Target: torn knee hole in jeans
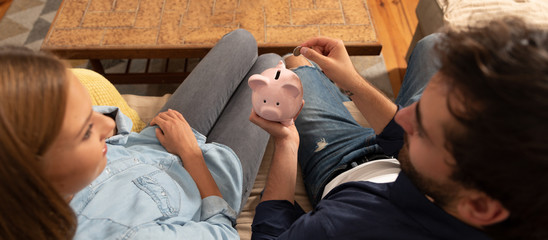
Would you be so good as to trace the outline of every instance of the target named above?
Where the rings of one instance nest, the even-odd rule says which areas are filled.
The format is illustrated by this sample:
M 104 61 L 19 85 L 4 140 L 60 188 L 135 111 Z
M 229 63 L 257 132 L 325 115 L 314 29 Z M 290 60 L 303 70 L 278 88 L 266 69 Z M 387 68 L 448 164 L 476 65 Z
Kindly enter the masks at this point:
M 314 152 L 318 152 L 324 149 L 328 144 L 326 140 L 324 139 L 326 138 L 321 138 L 317 143 L 317 144 L 316 148 Z

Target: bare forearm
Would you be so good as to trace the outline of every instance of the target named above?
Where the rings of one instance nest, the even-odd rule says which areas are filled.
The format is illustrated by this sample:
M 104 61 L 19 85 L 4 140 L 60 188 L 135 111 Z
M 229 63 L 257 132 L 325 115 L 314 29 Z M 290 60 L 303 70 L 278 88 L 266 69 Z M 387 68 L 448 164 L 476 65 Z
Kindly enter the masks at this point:
M 200 151 L 200 153 L 187 154 L 179 155 L 183 161 L 183 165 L 187 171 L 191 176 L 195 182 L 197 186 L 200 193 L 202 199 L 211 196 L 216 196 L 223 197 L 205 162 L 203 156 Z
M 356 78 L 355 85 L 345 92 L 350 96 L 350 97 L 356 106 L 377 134 L 381 133 L 384 128 L 391 120 L 394 116 L 397 110 L 397 106 L 381 92 L 363 78 L 356 72 L 352 77 Z
M 275 141 L 275 150 L 263 195 L 261 201 L 274 200 L 286 200 L 292 203 L 294 202 L 295 189 L 297 172 L 297 159 L 298 143 L 292 143 L 288 141 Z
M 318 37 L 309 40 L 302 44 L 301 53 L 307 58 L 319 64 L 326 76 L 334 82 L 346 92 L 369 123 L 376 133 L 381 133 L 384 128 L 390 121 L 397 110 L 397 106 L 393 103 L 374 87 L 362 78 L 356 70 L 347 52 L 343 41 L 341 40 L 322 37 Z

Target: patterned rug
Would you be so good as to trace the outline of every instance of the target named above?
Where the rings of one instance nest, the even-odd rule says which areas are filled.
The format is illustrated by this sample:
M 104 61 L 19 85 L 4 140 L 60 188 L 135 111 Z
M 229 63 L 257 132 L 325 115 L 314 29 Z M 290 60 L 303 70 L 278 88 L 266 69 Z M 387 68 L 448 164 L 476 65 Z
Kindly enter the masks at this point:
M 0 21 L 0 45 L 10 44 L 15 45 L 22 45 L 34 50 L 39 50 L 43 40 L 47 33 L 48 29 L 55 17 L 57 10 L 61 4 L 62 0 L 14 0 L 6 14 Z M 382 55 L 378 56 L 355 56 L 351 57 L 355 67 L 361 75 L 392 99 L 394 97 Z M 122 93 L 142 95 L 162 95 L 173 90 L 176 86 L 169 86 L 158 84 L 127 84 L 123 85 L 116 85 L 117 89 Z M 117 72 L 121 69 L 125 69 L 125 61 L 112 60 L 103 62 L 106 67 L 106 72 Z M 70 61 L 74 67 L 84 67 L 89 68 L 87 61 Z M 139 64 L 130 66 L 136 72 L 140 72 L 140 68 L 144 69 L 146 60 Z
M 54 18 L 62 0 L 14 0 L 0 23 L 0 44 L 24 45 L 34 50 L 39 50 L 43 40 L 46 35 L 50 25 Z

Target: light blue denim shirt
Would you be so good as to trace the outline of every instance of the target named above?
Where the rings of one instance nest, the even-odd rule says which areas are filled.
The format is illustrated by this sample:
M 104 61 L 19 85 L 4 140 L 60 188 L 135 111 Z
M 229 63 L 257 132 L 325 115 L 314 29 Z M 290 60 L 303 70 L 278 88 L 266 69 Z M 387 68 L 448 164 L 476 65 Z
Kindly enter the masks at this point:
M 215 143 L 205 143 L 206 137 L 195 131 L 194 132 L 206 163 L 224 198 L 213 196 L 202 199 L 194 181 L 184 167 L 179 157 L 169 153 L 165 150 L 155 136 L 155 127 L 147 127 L 140 133 L 129 132 L 132 126 L 131 120 L 120 112 L 116 107 L 100 107 L 93 108 L 100 113 L 118 112 L 116 118 L 118 134 L 108 139 L 107 165 L 102 174 L 88 186 L 75 195 L 70 204 L 77 216 L 78 227 L 75 239 L 239 239 L 239 235 L 234 228 L 236 216 L 241 202 L 242 182 L 242 171 L 240 161 L 233 151 L 226 146 Z

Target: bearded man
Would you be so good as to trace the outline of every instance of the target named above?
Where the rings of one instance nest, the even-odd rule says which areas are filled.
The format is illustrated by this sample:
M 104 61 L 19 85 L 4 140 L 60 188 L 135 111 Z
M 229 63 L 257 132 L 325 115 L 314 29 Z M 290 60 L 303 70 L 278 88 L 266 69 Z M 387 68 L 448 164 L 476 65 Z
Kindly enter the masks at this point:
M 265 120 L 252 113 L 249 119 L 270 133 L 275 142 L 275 151 L 265 188 L 252 225 L 253 239 L 526 239 L 548 239 L 548 164 L 548 31 L 530 27 L 518 18 L 506 17 L 463 30 L 450 30 L 422 39 L 411 55 L 403 84 L 394 103 L 361 77 L 354 68 L 342 41 L 323 37 L 311 39 L 301 45 L 301 56 L 286 58 L 286 66 L 296 72 L 303 84 L 305 104 L 293 127 Z M 314 209 L 306 214 L 294 201 L 297 162 L 301 167 L 304 182 Z M 363 128 L 355 122 L 342 103 L 349 100 L 353 101 L 372 128 Z

